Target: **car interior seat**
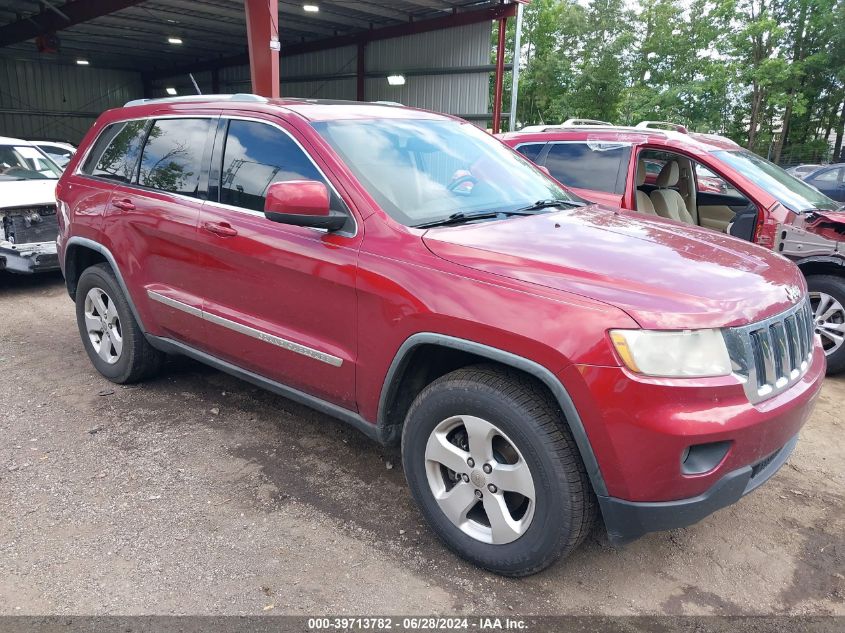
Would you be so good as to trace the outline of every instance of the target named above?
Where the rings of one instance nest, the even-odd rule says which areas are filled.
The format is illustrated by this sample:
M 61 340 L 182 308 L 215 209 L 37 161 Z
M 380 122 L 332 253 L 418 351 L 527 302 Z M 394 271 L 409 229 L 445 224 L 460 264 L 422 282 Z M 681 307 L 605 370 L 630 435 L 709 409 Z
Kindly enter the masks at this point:
M 658 176 L 656 182 L 657 188 L 651 193 L 650 198 L 656 213 L 660 216 L 689 224 L 696 224 L 687 208 L 684 199 L 678 191 L 671 188 L 678 186 L 680 175 L 680 167 L 677 160 L 670 160 L 665 163 Z
M 651 215 L 658 215 L 648 194 L 639 188 L 645 183 L 647 173 L 645 163 L 642 159 L 638 159 L 637 164 L 637 173 L 636 208 L 639 213 Z

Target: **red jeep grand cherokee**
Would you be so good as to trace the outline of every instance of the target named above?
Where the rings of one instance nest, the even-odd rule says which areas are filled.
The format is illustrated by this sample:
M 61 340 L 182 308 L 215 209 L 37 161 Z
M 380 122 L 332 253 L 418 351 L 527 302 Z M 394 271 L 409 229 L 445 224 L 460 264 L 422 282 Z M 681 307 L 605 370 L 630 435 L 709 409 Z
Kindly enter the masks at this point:
M 86 350 L 97 370 L 116 383 L 139 381 L 158 370 L 166 353 L 184 354 L 348 422 L 382 443 L 401 443 L 405 475 L 422 513 L 439 536 L 460 555 L 501 574 L 522 575 L 538 571 L 582 542 L 600 511 L 611 539 L 621 543 L 652 531 L 689 525 L 758 487 L 785 464 L 825 375 L 825 356 L 814 336 L 805 283 L 796 265 L 757 246 L 716 233 L 579 202 L 530 162 L 471 124 L 447 116 L 387 105 L 268 99 L 238 94 L 139 102 L 105 113 L 89 132 L 58 185 L 60 258 Z
M 547 169 L 554 178 L 588 200 L 712 229 L 761 245 L 794 260 L 807 278 L 815 332 L 820 335 L 830 374 L 845 371 L 845 207 L 769 162 L 723 137 L 689 132 L 682 125 L 646 121 L 634 127 L 618 127 L 593 121 L 570 120 L 559 126 L 531 126 L 529 131 L 500 135 L 507 144 Z

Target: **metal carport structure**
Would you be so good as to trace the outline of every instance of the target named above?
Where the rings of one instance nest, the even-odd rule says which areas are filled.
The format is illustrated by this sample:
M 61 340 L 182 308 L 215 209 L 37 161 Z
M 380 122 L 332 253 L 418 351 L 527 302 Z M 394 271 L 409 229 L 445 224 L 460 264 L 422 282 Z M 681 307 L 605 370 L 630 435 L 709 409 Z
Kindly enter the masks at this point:
M 20 128 L 30 136 L 59 136 L 60 119 L 76 138 L 97 112 L 129 98 L 165 96 L 169 90 L 182 94 L 194 91 L 193 80 L 203 92 L 246 92 L 366 100 L 389 100 L 453 113 L 496 128 L 502 114 L 501 102 L 506 21 L 518 13 L 516 0 L 398 0 L 387 4 L 370 0 L 314 0 L 317 11 L 305 10 L 310 3 L 283 0 L 7 0 L 0 10 L 0 131 L 9 134 Z M 491 24 L 500 24 L 499 56 L 490 64 Z M 387 75 L 402 75 L 406 85 L 389 86 Z M 489 80 L 494 75 L 494 99 L 490 113 Z

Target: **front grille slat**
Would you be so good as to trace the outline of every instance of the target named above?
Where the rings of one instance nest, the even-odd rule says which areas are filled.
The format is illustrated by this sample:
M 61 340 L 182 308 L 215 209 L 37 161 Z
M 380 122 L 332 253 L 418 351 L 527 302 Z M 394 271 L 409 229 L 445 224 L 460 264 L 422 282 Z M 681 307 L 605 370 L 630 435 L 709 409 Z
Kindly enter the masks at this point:
M 786 312 L 761 322 L 738 328 L 734 328 L 727 334 L 733 360 L 736 366 L 742 368 L 737 374 L 745 378 L 746 393 L 752 402 L 759 402 L 784 390 L 799 380 L 809 368 L 813 353 L 814 337 L 813 322 L 807 297 L 803 301 Z

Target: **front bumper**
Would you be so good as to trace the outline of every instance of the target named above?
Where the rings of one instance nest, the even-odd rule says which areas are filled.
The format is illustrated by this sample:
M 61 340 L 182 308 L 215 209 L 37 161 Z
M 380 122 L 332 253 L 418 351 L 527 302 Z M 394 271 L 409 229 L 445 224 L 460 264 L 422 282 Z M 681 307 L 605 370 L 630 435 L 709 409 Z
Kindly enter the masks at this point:
M 621 367 L 570 366 L 560 374 L 578 411 L 598 466 L 599 485 L 594 485 L 611 541 L 622 544 L 648 532 L 691 525 L 719 508 L 730 505 L 771 477 L 789 457 L 799 432 L 811 414 L 827 368 L 823 350 L 817 341 L 808 371 L 793 386 L 761 402 L 750 403 L 741 380 L 734 376 L 700 379 L 657 379 L 636 375 Z M 690 468 L 693 453 L 703 458 L 702 467 Z
M 15 273 L 28 274 L 51 271 L 60 269 L 56 242 L 45 242 L 34 244 L 23 244 L 12 248 L 0 246 L 0 271 L 5 270 Z
M 797 444 L 797 434 L 785 445 L 773 454 L 757 463 L 733 471 L 726 475 L 707 491 L 693 498 L 664 502 L 632 502 L 610 497 L 598 497 L 609 539 L 614 545 L 620 545 L 634 540 L 649 532 L 676 529 L 694 524 L 716 511 L 734 503 L 772 477 L 786 462 Z

